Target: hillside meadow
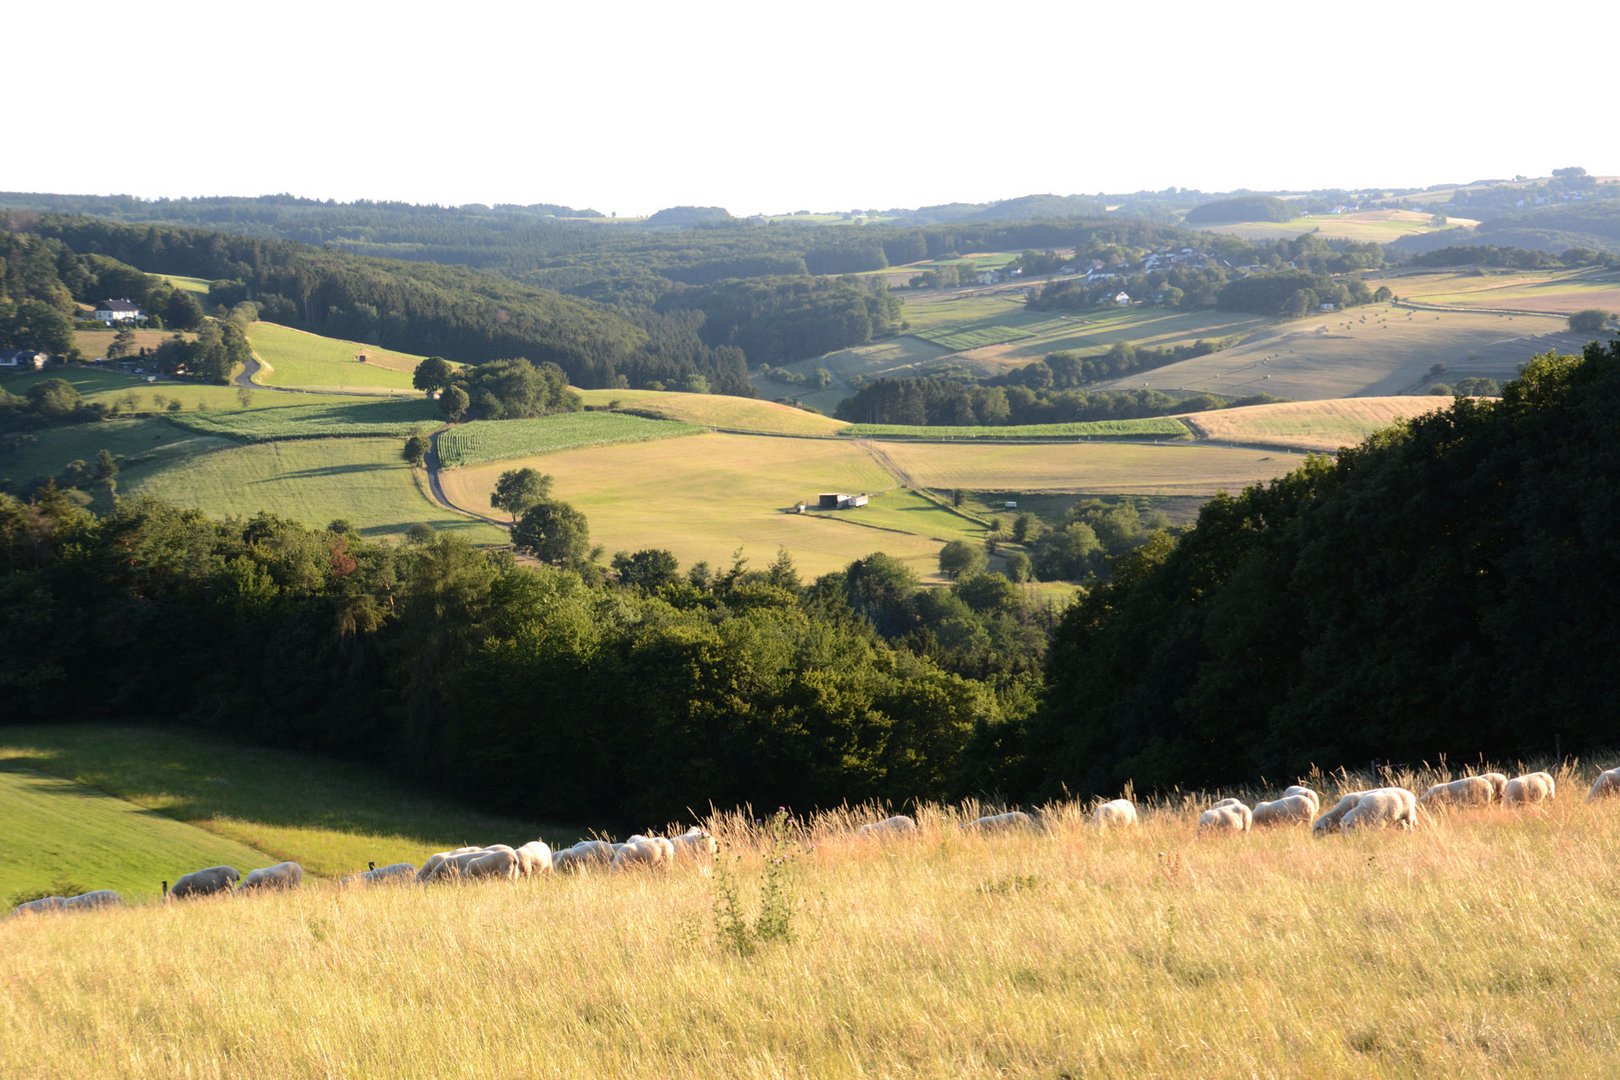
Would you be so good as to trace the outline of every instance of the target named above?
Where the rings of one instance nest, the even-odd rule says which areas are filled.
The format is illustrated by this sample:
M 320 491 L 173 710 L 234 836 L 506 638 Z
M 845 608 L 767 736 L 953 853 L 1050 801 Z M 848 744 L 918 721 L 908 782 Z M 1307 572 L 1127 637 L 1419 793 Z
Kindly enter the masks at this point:
M 1591 308 L 1620 313 L 1620 272 L 1608 269 L 1583 269 L 1544 271 L 1482 270 L 1393 274 L 1379 280 L 1403 300 L 1453 307 L 1536 311 L 1561 316 Z
M 1048 806 L 1043 829 L 978 836 L 959 827 L 974 812 L 918 808 L 919 834 L 891 841 L 855 838 L 848 828 L 880 812 L 866 809 L 777 830 L 738 817 L 710 821 L 723 846 L 717 866 L 684 864 L 667 873 L 591 874 L 445 886 L 346 890 L 320 883 L 297 892 L 0 921 L 0 1071 L 8 1075 L 275 1075 L 818 1076 L 1240 1076 L 1589 1075 L 1620 1048 L 1612 867 L 1620 856 L 1620 801 L 1584 804 L 1584 780 L 1565 770 L 1557 802 L 1531 810 L 1482 809 L 1426 819 L 1419 830 L 1313 837 L 1301 826 L 1234 836 L 1198 835 L 1195 801 L 1158 803 L 1135 831 L 1098 833 L 1083 805 Z
M 412 385 L 412 375 L 422 356 L 385 349 L 378 346 L 327 337 L 260 320 L 248 328 L 248 342 L 265 369 L 260 371 L 255 381 L 271 386 L 373 393 L 418 394 Z
M 1449 406 L 1452 400 L 1449 396 L 1425 395 L 1420 396 L 1355 398 L 1338 400 L 1276 403 L 1189 414 L 1179 418 L 1200 439 L 1213 442 L 1261 444 L 1305 451 L 1329 453 L 1358 444 L 1378 430 Z

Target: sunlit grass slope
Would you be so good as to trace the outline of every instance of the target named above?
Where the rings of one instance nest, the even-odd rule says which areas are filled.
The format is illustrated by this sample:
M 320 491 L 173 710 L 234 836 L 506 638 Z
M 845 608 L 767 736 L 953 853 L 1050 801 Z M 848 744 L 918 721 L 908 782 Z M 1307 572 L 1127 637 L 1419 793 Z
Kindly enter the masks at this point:
M 268 322 L 256 322 L 249 327 L 248 338 L 255 355 L 272 370 L 260 373 L 258 380 L 266 385 L 395 393 L 420 393 L 412 388 L 412 377 L 416 366 L 424 357 L 386 349 L 373 345 L 322 336 Z M 366 358 L 363 364 L 356 359 L 362 354 Z
M 775 402 L 741 397 L 644 390 L 581 390 L 581 397 L 588 408 L 614 408 L 707 427 L 753 433 L 810 436 L 835 434 L 848 425 L 841 421 Z
M 157 897 L 160 879 L 174 880 L 183 872 L 222 862 L 244 871 L 284 859 L 299 861 L 312 875 L 335 876 L 397 861 L 421 862 L 430 852 L 469 843 L 519 843 L 541 836 L 573 842 L 573 832 L 481 813 L 424 793 L 377 770 L 288 751 L 243 746 L 184 728 L 153 725 L 63 724 L 0 729 L 0 893 L 1 900 L 16 891 L 7 886 L 22 878 L 45 885 L 62 877 L 90 888 L 110 887 L 135 897 Z
M 1191 810 L 1150 815 L 1136 832 L 1100 834 L 1079 813 L 1058 813 L 1047 831 L 979 837 L 924 809 L 915 840 L 861 842 L 828 826 L 807 835 L 788 871 L 799 899 L 789 941 L 767 941 L 745 958 L 716 937 L 717 877 L 701 868 L 430 888 L 334 890 L 0 922 L 0 1071 L 10 1075 L 463 1075 L 615 1077 L 803 1076 L 1374 1077 L 1604 1074 L 1620 1040 L 1614 871 L 1620 852 L 1620 801 L 1587 806 L 1576 787 L 1546 810 L 1458 813 L 1413 831 L 1312 838 L 1303 828 L 1200 839 Z M 751 833 L 721 828 L 745 915 L 755 906 L 768 860 Z

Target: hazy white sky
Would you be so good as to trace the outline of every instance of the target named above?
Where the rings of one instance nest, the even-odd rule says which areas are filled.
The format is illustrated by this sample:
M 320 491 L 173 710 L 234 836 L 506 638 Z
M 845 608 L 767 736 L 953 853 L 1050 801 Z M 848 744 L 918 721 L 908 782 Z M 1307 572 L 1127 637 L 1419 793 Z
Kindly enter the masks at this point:
M 721 205 L 738 214 L 978 202 L 1033 193 L 1386 185 L 1417 186 L 1581 166 L 1596 174 L 1620 174 L 1620 143 L 1612 138 L 1612 80 L 1591 48 L 1620 30 L 1620 4 L 1590 3 L 1568 20 L 1517 5 L 1509 16 L 1479 1 L 1400 4 L 1030 2 L 955 6 L 937 2 L 698 3 L 384 3 L 339 1 L 242 5 L 186 0 L 150 7 L 94 2 L 69 9 L 21 0 L 0 21 L 10 86 L 0 189 L 149 196 L 290 194 L 446 203 L 552 202 L 633 216 L 678 204 Z

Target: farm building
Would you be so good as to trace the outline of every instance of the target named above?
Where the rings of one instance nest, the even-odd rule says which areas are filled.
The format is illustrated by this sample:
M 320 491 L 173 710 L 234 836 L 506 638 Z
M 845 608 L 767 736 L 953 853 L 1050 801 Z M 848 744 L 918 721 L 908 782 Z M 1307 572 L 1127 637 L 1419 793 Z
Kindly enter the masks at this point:
M 837 493 L 823 493 L 819 495 L 817 510 L 836 510 L 849 509 L 867 505 L 869 501 L 868 494 L 852 495 Z
M 96 306 L 93 317 L 108 325 L 120 322 L 136 321 L 144 317 L 140 307 L 127 299 L 105 299 Z
M 43 369 L 49 359 L 49 354 L 24 349 L 22 350 L 0 350 L 0 368 L 27 369 L 38 370 Z

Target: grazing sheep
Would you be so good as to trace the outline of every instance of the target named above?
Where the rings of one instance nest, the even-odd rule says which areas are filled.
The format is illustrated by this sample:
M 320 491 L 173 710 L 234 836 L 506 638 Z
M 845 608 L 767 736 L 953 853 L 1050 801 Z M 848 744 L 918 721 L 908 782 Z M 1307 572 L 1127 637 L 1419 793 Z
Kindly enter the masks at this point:
M 1365 792 L 1348 792 L 1328 811 L 1320 816 L 1312 826 L 1313 835 L 1325 835 L 1339 830 L 1340 822 L 1353 809 Z
M 1415 794 L 1401 787 L 1385 787 L 1364 792 L 1353 807 L 1341 818 L 1340 831 L 1349 832 L 1359 828 L 1384 828 L 1397 825 L 1407 828 L 1415 827 L 1417 800 Z
M 581 871 L 592 867 L 610 865 L 615 854 L 613 845 L 601 840 L 585 840 L 577 843 L 570 848 L 555 852 L 553 856 L 553 866 L 555 871 L 567 873 Z
M 992 832 L 1032 828 L 1034 823 L 1030 815 L 1021 811 L 1009 811 L 1001 814 L 982 816 L 969 823 L 966 828 L 984 832 Z
M 1430 785 L 1419 799 L 1420 803 L 1426 806 L 1473 806 L 1490 804 L 1495 795 L 1494 785 L 1483 776 L 1469 776 L 1445 783 Z
M 701 827 L 693 826 L 684 833 L 669 840 L 673 845 L 677 861 L 684 859 L 704 859 L 714 857 L 718 851 L 718 844 L 714 837 Z
M 668 839 L 657 837 L 642 837 L 619 848 L 613 859 L 612 870 L 619 871 L 638 868 L 655 869 L 666 869 L 673 864 L 675 857 L 674 845 Z
M 514 881 L 518 878 L 520 871 L 520 861 L 516 851 L 504 845 L 495 845 L 485 851 L 456 857 L 468 860 L 459 867 L 460 875 L 466 879 L 503 878 Z
M 881 838 L 894 837 L 913 834 L 917 829 L 916 823 L 910 816 L 902 814 L 892 816 L 881 821 L 863 824 L 856 831 L 856 836 L 875 836 Z
M 1259 827 L 1300 823 L 1309 824 L 1319 811 L 1319 803 L 1312 792 L 1306 791 L 1286 795 L 1276 800 L 1259 802 L 1252 810 L 1252 827 Z
M 1498 801 L 1504 800 L 1508 778 L 1500 772 L 1488 772 L 1480 775 L 1491 784 L 1493 791 L 1493 800 Z
M 1604 796 L 1620 793 L 1620 766 L 1600 773 L 1594 782 L 1588 796 L 1588 802 Z
M 167 896 L 173 899 L 203 896 L 224 892 L 229 892 L 240 878 L 239 872 L 230 866 L 215 866 L 187 874 L 178 879 L 168 891 Z
M 66 902 L 61 896 L 50 896 L 40 898 L 20 904 L 13 908 L 11 916 L 19 916 L 30 914 L 39 914 L 61 910 Z
M 531 876 L 544 873 L 551 873 L 553 869 L 553 854 L 550 846 L 540 840 L 533 840 L 516 849 L 520 876 Z
M 374 862 L 369 862 L 367 871 L 351 874 L 341 879 L 340 884 L 346 886 L 397 883 L 414 878 L 417 873 L 417 867 L 409 863 L 394 863 L 379 869 Z
M 124 903 L 121 896 L 116 891 L 103 889 L 91 891 L 63 900 L 61 906 L 63 910 L 91 910 L 103 907 L 120 906 Z
M 1126 799 L 1117 799 L 1099 804 L 1094 813 L 1094 818 L 1099 828 L 1126 827 L 1135 827 L 1138 823 L 1137 810 L 1132 802 Z
M 1534 803 L 1553 800 L 1555 796 L 1555 786 L 1553 778 L 1549 773 L 1543 771 L 1518 776 L 1507 782 L 1503 798 L 1504 805 L 1517 805 L 1523 803 Z
M 296 862 L 286 861 L 266 868 L 256 869 L 250 872 L 237 887 L 238 892 L 266 889 L 286 890 L 296 888 L 301 884 L 304 873 L 302 866 Z
M 415 880 L 419 883 L 426 882 L 434 878 L 445 861 L 449 859 L 481 852 L 486 849 L 480 847 L 464 846 L 448 851 L 435 853 L 429 857 L 415 875 Z
M 1198 830 L 1248 832 L 1252 825 L 1252 811 L 1248 806 L 1237 800 L 1223 800 L 1201 814 L 1198 823 Z
M 1320 804 L 1320 796 L 1312 789 L 1308 787 L 1299 785 L 1291 785 L 1283 791 L 1282 798 L 1286 798 L 1298 795 L 1303 795 Z

